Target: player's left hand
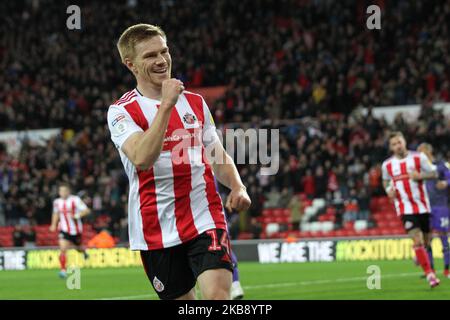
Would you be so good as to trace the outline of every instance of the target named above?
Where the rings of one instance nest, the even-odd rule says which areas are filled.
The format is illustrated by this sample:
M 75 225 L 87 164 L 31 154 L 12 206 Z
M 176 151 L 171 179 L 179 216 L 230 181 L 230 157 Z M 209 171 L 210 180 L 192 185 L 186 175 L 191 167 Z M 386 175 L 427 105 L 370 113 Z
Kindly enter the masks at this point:
M 423 180 L 422 179 L 421 174 L 419 172 L 415 171 L 411 172 L 409 175 L 410 179 L 414 180 L 415 181 Z
M 246 191 L 246 187 L 237 187 L 239 188 L 232 189 L 230 193 L 227 198 L 226 204 L 225 206 L 230 213 L 234 210 L 238 211 L 246 210 L 250 207 L 251 203 L 250 197 L 249 196 Z
M 440 180 L 442 181 L 438 181 L 436 184 L 436 188 L 439 190 L 443 190 L 447 188 L 448 186 L 448 182 L 444 180 Z

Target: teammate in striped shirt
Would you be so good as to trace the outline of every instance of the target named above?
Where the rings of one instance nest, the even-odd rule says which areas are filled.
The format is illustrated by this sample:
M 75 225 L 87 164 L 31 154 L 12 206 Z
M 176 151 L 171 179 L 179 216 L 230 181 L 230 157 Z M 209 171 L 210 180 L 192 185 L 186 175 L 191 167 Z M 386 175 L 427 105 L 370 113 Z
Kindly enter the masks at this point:
M 449 278 L 450 252 L 448 239 L 450 212 L 448 205 L 448 188 L 450 184 L 450 164 L 442 160 L 438 161 L 433 154 L 433 149 L 431 145 L 427 143 L 423 143 L 418 147 L 418 151 L 423 152 L 433 164 L 437 167 L 438 175 L 438 180 L 429 180 L 425 183 L 430 197 L 431 211 L 431 228 L 436 232 L 440 239 L 443 247 L 444 269 L 444 276 Z M 427 248 L 431 264 L 433 269 L 433 256 L 431 246 Z
M 383 184 L 386 192 L 389 197 L 394 200 L 395 207 L 397 214 L 401 219 L 405 229 L 412 239 L 417 260 L 421 266 L 431 287 L 435 287 L 439 284 L 439 280 L 435 275 L 430 263 L 429 257 L 425 248 L 429 245 L 431 239 L 430 226 L 430 204 L 424 180 L 433 179 L 437 177 L 436 167 L 428 160 L 425 154 L 407 150 L 405 138 L 401 132 L 392 132 L 389 136 L 389 148 L 394 155 L 382 163 L 382 172 Z
M 59 198 L 55 199 L 53 203 L 53 209 L 52 220 L 50 228 L 52 232 L 56 231 L 59 225 L 59 240 L 60 254 L 59 258 L 60 262 L 60 270 L 59 274 L 61 278 L 66 278 L 66 253 L 69 248 L 74 247 L 80 252 L 83 253 L 85 260 L 88 256 L 85 250 L 82 246 L 81 240 L 83 228 L 82 222 L 82 218 L 90 213 L 90 210 L 80 197 L 70 194 L 70 186 L 63 182 L 59 187 Z
M 121 35 L 117 45 L 122 61 L 136 78 L 137 87 L 126 93 L 108 108 L 107 120 L 112 139 L 119 153 L 130 183 L 128 207 L 130 248 L 139 251 L 148 277 L 160 299 L 195 299 L 194 287 L 197 281 L 204 299 L 229 299 L 233 267 L 231 261 L 229 240 L 222 202 L 214 183 L 214 176 L 225 186 L 231 190 L 225 205 L 230 210 L 246 210 L 251 202 L 234 163 L 225 151 L 215 130 L 215 125 L 207 105 L 201 96 L 184 90 L 183 82 L 170 77 L 172 62 L 165 34 L 158 26 L 139 24 L 130 27 Z M 220 161 L 210 159 L 212 154 Z

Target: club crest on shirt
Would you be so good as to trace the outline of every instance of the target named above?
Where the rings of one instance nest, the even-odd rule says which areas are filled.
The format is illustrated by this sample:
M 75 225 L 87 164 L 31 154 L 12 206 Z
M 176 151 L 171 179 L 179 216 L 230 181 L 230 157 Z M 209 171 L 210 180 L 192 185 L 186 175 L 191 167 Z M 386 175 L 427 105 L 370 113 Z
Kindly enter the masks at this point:
M 197 120 L 196 116 L 192 114 L 188 113 L 187 113 L 183 116 L 183 120 L 186 124 L 193 125 Z
M 153 285 L 156 291 L 158 292 L 162 292 L 164 290 L 164 286 L 162 282 L 155 276 L 153 280 Z

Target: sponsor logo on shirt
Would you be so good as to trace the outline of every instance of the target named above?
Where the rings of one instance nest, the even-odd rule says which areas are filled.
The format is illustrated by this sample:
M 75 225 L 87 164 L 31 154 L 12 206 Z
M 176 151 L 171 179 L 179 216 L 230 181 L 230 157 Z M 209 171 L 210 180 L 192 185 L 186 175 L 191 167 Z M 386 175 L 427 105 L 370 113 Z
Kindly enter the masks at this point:
M 409 175 L 407 174 L 399 174 L 401 175 L 394 176 L 393 179 L 394 181 L 398 181 L 407 180 L 409 179 Z
M 119 136 L 125 133 L 127 129 L 127 126 L 125 120 L 126 120 L 126 116 L 123 114 L 118 114 L 115 118 L 111 123 L 113 133 L 115 136 Z

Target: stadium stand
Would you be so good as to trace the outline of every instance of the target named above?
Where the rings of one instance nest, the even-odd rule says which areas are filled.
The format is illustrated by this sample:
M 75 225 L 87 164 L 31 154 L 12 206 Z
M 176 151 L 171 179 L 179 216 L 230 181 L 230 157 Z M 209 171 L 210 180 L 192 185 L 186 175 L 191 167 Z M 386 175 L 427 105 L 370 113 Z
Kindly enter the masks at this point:
M 118 35 L 131 23 L 146 21 L 161 25 L 167 33 L 174 63 L 174 75 L 186 83 L 191 90 L 202 87 L 227 86 L 224 95 L 210 104 L 217 126 L 222 130 L 231 126 L 271 128 L 280 128 L 280 170 L 276 176 L 260 177 L 258 165 L 238 166 L 253 202 L 251 209 L 244 216 L 248 220 L 235 222 L 239 239 L 294 236 L 299 237 L 376 235 L 399 234 L 404 232 L 381 188 L 380 165 L 388 153 L 385 142 L 387 131 L 393 128 L 404 132 L 412 149 L 425 140 L 432 142 L 439 157 L 450 159 L 450 122 L 442 113 L 431 108 L 435 102 L 450 102 L 449 39 L 450 4 L 445 1 L 374 1 L 383 8 L 389 6 L 381 31 L 370 31 L 359 26 L 365 23 L 365 1 L 241 0 L 236 8 L 226 0 L 206 1 L 183 0 L 183 6 L 175 6 L 176 0 L 163 2 L 111 1 L 105 11 L 102 3 L 79 2 L 83 13 L 82 31 L 70 31 L 65 28 L 65 10 L 69 1 L 23 1 L 0 1 L 0 11 L 6 12 L 0 36 L 0 87 L 0 131 L 52 128 L 62 128 L 62 134 L 50 139 L 44 147 L 24 142 L 18 155 L 7 154 L 5 146 L 0 146 L 0 223 L 0 246 L 12 246 L 15 225 L 32 225 L 36 234 L 36 245 L 55 245 L 58 237 L 48 231 L 52 203 L 58 181 L 68 181 L 94 211 L 94 215 L 86 221 L 84 242 L 107 225 L 116 241 L 125 242 L 127 180 L 109 135 L 105 120 L 107 107 L 129 88 L 134 86 L 131 76 L 120 62 L 115 46 Z M 411 123 L 400 113 L 393 123 L 360 112 L 362 107 L 414 104 L 423 106 L 418 121 Z

